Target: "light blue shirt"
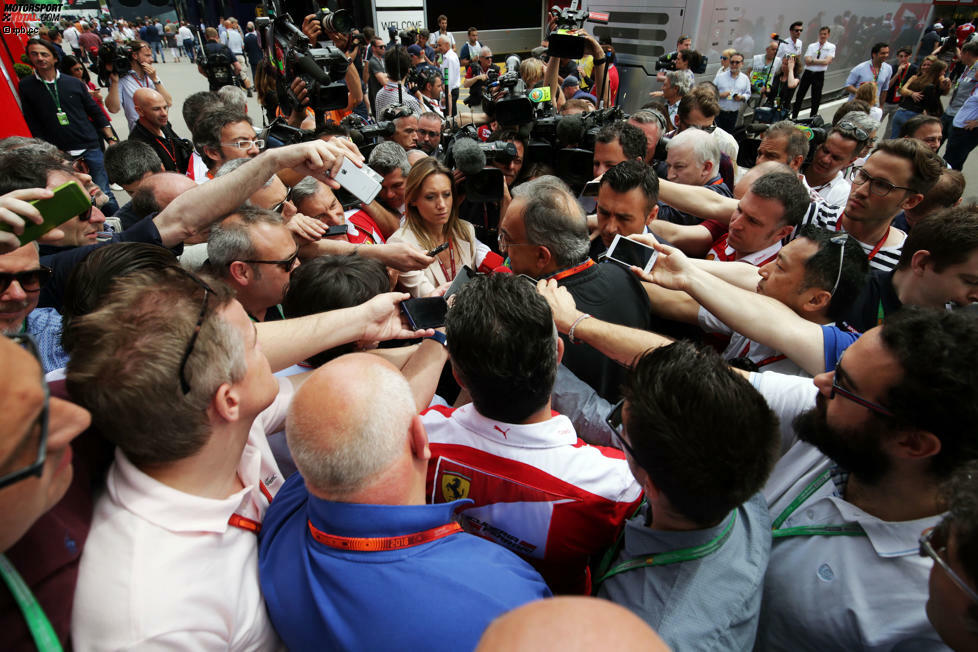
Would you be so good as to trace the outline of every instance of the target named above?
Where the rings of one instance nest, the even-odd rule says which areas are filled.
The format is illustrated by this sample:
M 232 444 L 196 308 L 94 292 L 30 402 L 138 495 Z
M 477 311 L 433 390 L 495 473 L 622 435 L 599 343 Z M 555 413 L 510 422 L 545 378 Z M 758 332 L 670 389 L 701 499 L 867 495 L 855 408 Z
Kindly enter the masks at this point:
M 888 89 L 893 70 L 889 63 L 884 62 L 879 70 L 874 74 L 874 67 L 871 60 L 862 63 L 854 67 L 850 72 L 846 81 L 846 86 L 853 86 L 858 89 L 861 84 L 867 82 L 876 82 L 881 104 L 884 91 Z M 849 94 L 848 99 L 853 100 L 854 94 Z
M 61 344 L 62 320 L 60 313 L 55 308 L 36 308 L 27 315 L 25 322 L 25 331 L 34 337 L 43 366 L 44 373 L 66 367 L 69 357 L 64 351 Z
M 978 119 L 978 97 L 972 92 L 967 98 L 955 115 L 952 123 L 954 127 L 964 128 L 967 122 Z

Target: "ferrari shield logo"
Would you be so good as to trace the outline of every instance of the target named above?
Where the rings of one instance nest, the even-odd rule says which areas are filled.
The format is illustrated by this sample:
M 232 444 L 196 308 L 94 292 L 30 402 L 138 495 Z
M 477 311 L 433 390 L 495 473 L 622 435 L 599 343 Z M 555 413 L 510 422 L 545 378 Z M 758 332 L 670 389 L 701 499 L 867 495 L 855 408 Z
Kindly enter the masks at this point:
M 467 498 L 470 487 L 470 478 L 456 473 L 444 473 L 441 477 L 441 487 L 443 498 L 448 502 Z

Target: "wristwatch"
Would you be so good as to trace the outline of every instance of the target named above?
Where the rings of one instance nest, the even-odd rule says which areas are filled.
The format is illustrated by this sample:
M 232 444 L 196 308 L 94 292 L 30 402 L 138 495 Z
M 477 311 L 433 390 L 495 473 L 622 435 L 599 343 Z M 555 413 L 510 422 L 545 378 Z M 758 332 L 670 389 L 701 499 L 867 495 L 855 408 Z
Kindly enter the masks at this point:
M 445 333 L 436 330 L 433 335 L 427 336 L 422 339 L 432 339 L 437 341 L 442 345 L 447 347 L 447 338 Z

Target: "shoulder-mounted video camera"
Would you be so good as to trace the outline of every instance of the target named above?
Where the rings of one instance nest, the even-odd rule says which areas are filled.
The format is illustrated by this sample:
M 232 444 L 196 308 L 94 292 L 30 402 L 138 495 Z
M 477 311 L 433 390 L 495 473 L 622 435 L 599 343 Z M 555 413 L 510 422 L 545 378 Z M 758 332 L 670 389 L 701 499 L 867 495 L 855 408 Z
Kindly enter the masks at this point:
M 130 47 L 112 42 L 103 42 L 98 51 L 98 62 L 97 77 L 101 86 L 109 86 L 109 76 L 113 73 L 121 77 L 131 72 L 131 57 L 132 51 Z
M 556 20 L 556 28 L 548 37 L 548 54 L 552 57 L 575 59 L 583 57 L 587 42 L 587 38 L 571 33 L 572 31 L 583 28 L 585 22 L 608 24 L 609 14 L 604 12 L 595 12 L 580 8 L 579 0 L 573 0 L 568 8 L 561 8 L 556 5 L 552 6 L 549 13 Z

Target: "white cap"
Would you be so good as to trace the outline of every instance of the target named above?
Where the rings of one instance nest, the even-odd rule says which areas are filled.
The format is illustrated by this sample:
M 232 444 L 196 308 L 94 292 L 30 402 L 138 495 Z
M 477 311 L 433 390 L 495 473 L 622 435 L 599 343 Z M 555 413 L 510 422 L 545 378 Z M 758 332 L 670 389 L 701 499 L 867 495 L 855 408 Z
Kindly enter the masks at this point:
M 938 22 L 934 24 L 934 28 L 937 29 L 943 29 L 943 27 L 942 23 Z

